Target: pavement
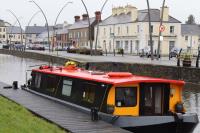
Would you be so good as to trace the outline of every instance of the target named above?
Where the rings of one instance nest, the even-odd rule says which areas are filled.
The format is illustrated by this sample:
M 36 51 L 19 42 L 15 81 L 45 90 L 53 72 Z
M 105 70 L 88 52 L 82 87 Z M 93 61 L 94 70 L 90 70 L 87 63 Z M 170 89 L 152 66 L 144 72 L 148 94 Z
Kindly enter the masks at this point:
M 148 64 L 158 65 L 173 66 L 177 66 L 177 58 L 171 58 L 169 61 L 169 57 L 161 57 L 158 61 L 157 59 L 151 60 L 151 59 L 146 57 L 142 57 L 130 55 L 126 55 L 122 56 L 123 55 L 117 55 L 116 53 L 115 57 L 113 54 L 111 54 L 100 56 L 96 56 L 84 55 L 78 54 L 68 53 L 65 51 L 57 51 L 51 52 L 47 51 L 43 51 L 27 50 L 27 51 L 39 53 L 56 56 L 73 59 L 75 60 L 87 62 L 113 62 L 130 63 Z M 196 65 L 196 58 L 193 58 L 192 65 L 194 68 Z M 182 61 L 181 64 L 182 66 Z

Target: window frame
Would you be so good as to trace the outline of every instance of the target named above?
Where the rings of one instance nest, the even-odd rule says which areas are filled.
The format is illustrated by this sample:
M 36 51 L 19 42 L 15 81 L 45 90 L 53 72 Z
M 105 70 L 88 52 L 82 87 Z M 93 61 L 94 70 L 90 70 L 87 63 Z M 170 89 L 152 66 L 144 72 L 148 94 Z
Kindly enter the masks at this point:
M 67 78 L 63 78 L 62 82 L 61 95 L 65 97 L 71 97 L 72 93 L 73 85 L 73 80 Z M 63 87 L 64 85 L 67 86 L 71 86 L 70 95 L 67 95 L 63 94 Z M 71 84 L 65 84 L 67 83 L 64 84 L 64 80 L 69 82 L 70 80 L 71 82 Z

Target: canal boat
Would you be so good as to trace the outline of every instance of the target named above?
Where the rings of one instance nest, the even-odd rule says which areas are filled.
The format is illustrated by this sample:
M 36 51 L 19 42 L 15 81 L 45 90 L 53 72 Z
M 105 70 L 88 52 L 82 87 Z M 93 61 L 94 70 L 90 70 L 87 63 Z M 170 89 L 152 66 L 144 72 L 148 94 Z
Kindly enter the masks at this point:
M 101 119 L 114 125 L 133 132 L 136 133 L 145 133 L 149 132 L 158 133 L 192 133 L 198 122 L 198 118 L 197 114 L 187 113 L 184 107 L 182 99 L 182 90 L 185 83 L 184 81 L 155 78 L 142 76 L 138 76 L 128 72 L 107 72 L 91 71 L 78 68 L 72 63 L 67 63 L 67 65 L 62 67 L 42 66 L 36 69 L 33 69 L 31 74 L 32 78 L 29 80 L 28 85 L 29 90 L 64 102 L 70 103 L 70 106 L 75 106 L 77 109 L 87 111 L 97 117 L 91 117 L 95 120 Z

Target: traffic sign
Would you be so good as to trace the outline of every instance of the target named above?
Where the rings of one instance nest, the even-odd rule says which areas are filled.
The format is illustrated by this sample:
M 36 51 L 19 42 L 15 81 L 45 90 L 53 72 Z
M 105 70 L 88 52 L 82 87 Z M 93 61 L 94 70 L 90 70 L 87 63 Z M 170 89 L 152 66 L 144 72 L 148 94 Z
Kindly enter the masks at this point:
M 159 32 L 164 32 L 165 28 L 164 24 L 163 26 L 162 24 L 159 29 L 161 31 Z

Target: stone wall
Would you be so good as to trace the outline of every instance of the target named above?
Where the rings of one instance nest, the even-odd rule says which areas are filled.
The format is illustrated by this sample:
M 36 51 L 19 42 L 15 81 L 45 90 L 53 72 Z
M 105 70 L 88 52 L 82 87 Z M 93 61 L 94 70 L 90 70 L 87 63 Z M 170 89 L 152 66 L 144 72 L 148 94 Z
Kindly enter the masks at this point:
M 69 61 L 73 61 L 77 62 L 79 66 L 83 68 L 83 67 L 87 69 L 92 70 L 111 71 L 119 71 L 130 72 L 136 75 L 148 76 L 161 78 L 174 79 L 183 80 L 187 82 L 196 83 L 200 84 L 200 69 L 196 68 L 191 68 L 171 66 L 154 65 L 148 64 L 138 64 L 136 63 L 132 64 L 126 63 L 106 62 L 85 62 L 68 58 L 54 56 L 31 52 L 12 51 L 6 50 L 0 50 L 0 54 L 7 54 L 20 57 L 27 58 L 35 59 L 49 62 L 63 65 L 65 62 Z

